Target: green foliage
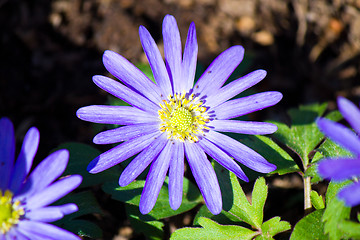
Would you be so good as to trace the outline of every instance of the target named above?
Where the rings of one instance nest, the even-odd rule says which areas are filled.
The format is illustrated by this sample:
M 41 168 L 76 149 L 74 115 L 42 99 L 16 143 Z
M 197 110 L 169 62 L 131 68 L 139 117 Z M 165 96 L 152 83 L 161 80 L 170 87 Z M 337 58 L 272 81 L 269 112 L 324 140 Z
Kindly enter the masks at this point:
M 250 240 L 259 233 L 246 228 L 240 226 L 232 225 L 221 225 L 215 222 L 208 218 L 200 217 L 198 221 L 202 228 L 183 228 L 176 231 L 171 235 L 171 240 L 181 240 L 185 239 L 192 240 L 190 239 L 197 240 L 222 240 L 226 239 L 233 240 Z
M 328 240 L 328 238 L 323 232 L 324 225 L 322 221 L 322 217 L 325 210 L 321 209 L 313 212 L 309 214 L 300 220 L 295 226 L 290 238 L 290 240 L 300 240 L 311 239 L 324 240 Z
M 214 163 L 215 170 L 217 174 L 223 197 L 223 211 L 218 215 L 214 216 L 206 208 L 201 208 L 194 220 L 194 224 L 203 228 L 185 228 L 175 231 L 170 239 L 252 239 L 257 236 L 257 239 L 273 239 L 273 236 L 281 232 L 289 230 L 291 227 L 289 223 L 284 221 L 280 221 L 280 217 L 273 218 L 263 223 L 263 213 L 268 189 L 264 178 L 258 178 L 254 185 L 251 202 L 249 202 L 238 181 L 237 177 L 232 173 L 226 170 L 218 164 Z
M 311 202 L 315 209 L 317 209 L 317 210 L 325 208 L 324 201 L 322 196 L 319 196 L 319 195 L 316 191 L 312 190 L 310 194 Z
M 61 219 L 53 223 L 60 227 L 68 230 L 80 236 L 84 236 L 94 238 L 102 238 L 102 230 L 94 223 L 87 220 L 79 219 L 78 218 L 89 214 L 98 213 L 102 213 L 101 209 L 92 193 L 88 191 L 81 192 L 74 194 L 70 194 L 57 201 L 54 205 L 60 205 L 68 203 L 74 203 L 78 206 L 79 210 L 71 214 L 65 216 Z
M 155 205 L 151 212 L 145 216 L 139 217 L 143 220 L 157 220 L 180 214 L 189 210 L 193 208 L 197 205 L 202 202 L 202 198 L 196 186 L 194 185 L 188 180 L 184 177 L 183 192 L 183 199 L 180 208 L 176 210 L 172 210 L 169 204 L 169 199 L 167 183 L 168 185 L 168 178 L 166 178 L 164 184 L 161 189 Z M 111 195 L 113 199 L 124 202 L 131 205 L 139 206 L 140 198 L 141 193 L 145 184 L 145 180 L 139 180 L 135 181 L 124 187 L 120 187 L 117 182 L 110 182 L 103 185 L 103 190 L 107 193 Z
M 164 239 L 164 230 L 163 232 L 164 223 L 160 221 L 156 220 L 152 220 L 146 221 L 140 219 L 141 214 L 139 210 L 138 206 L 130 205 L 131 204 L 126 204 L 126 211 L 132 227 L 137 233 L 142 233 L 148 238 L 146 239 L 156 240 L 160 240 Z
M 92 186 L 99 184 L 103 184 L 103 183 L 108 181 L 112 181 L 119 178 L 120 172 L 116 166 L 105 171 L 97 174 L 91 174 L 85 169 L 90 162 L 92 160 L 102 153 L 100 151 L 88 145 L 80 143 L 72 142 L 61 144 L 61 145 L 53 151 L 66 148 L 70 153 L 69 162 L 63 176 L 77 174 L 82 176 L 83 180 L 79 188 L 82 188 Z

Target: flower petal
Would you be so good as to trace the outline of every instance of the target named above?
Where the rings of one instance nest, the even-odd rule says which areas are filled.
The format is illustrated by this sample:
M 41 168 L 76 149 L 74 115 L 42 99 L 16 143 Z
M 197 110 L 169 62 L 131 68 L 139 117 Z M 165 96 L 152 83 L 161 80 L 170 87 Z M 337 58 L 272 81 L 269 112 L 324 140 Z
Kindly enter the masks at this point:
M 214 127 L 214 130 L 222 132 L 231 132 L 243 134 L 250 134 L 257 135 L 266 134 L 270 134 L 274 133 L 277 129 L 277 127 L 275 124 L 264 122 L 238 121 L 240 120 L 214 120 L 210 122 L 209 122 L 208 126 L 213 127 Z
M 204 198 L 206 204 L 208 208 L 212 214 L 216 215 L 220 213 L 222 209 L 222 200 L 221 193 L 218 181 L 214 170 L 210 162 L 207 158 L 203 150 L 196 144 L 188 142 L 184 142 L 185 150 L 185 154 L 194 177 Z
M 245 90 L 253 86 L 265 78 L 266 74 L 266 70 L 256 70 L 238 79 L 231 82 L 223 87 L 217 91 L 217 94 L 214 94 L 206 98 L 206 105 L 210 107 L 215 107 L 220 104 L 234 97 Z
M 161 103 L 161 91 L 159 87 L 155 84 L 143 73 L 136 67 L 126 59 L 122 56 L 110 50 L 105 50 L 103 57 L 103 62 L 106 69 L 114 76 L 120 80 L 126 85 L 130 88 L 139 92 L 149 99 L 155 103 Z
M 360 134 L 360 112 L 356 105 L 354 104 L 350 101 L 345 98 L 341 97 L 338 97 L 337 103 L 338 101 L 338 106 L 339 110 L 343 116 L 349 123 L 354 130 L 359 134 Z
M 183 186 L 184 168 L 184 147 L 183 143 L 175 140 L 171 146 L 171 160 L 169 171 L 169 182 L 168 186 L 169 192 L 169 200 L 170 206 L 173 210 L 177 210 L 180 206 L 182 201 Z
M 121 162 L 138 153 L 151 144 L 160 134 L 160 132 L 152 133 L 138 137 L 139 138 L 134 138 L 119 145 L 101 154 L 90 162 L 87 168 L 90 173 L 97 173 L 105 170 Z
M 320 118 L 317 120 L 317 124 L 320 130 L 328 137 L 332 140 L 344 147 L 350 151 L 358 155 L 360 155 L 360 140 L 359 138 L 353 131 L 346 127 L 338 123 L 328 120 L 324 118 Z
M 244 181 L 248 182 L 249 180 L 239 165 L 227 154 L 205 138 L 202 139 L 202 140 L 197 143 L 198 144 L 199 144 L 204 151 L 211 157 L 224 167 L 235 174 L 238 177 Z
M 159 124 L 157 123 L 142 123 L 144 124 L 139 124 L 124 126 L 118 128 L 112 129 L 98 133 L 94 138 L 93 141 L 96 144 L 111 144 L 129 140 L 133 138 L 136 138 L 141 136 L 159 131 Z
M 194 83 L 196 68 L 197 61 L 198 47 L 196 34 L 196 30 L 194 22 L 193 21 L 190 25 L 188 32 L 186 43 L 184 49 L 182 67 L 182 77 L 184 84 L 184 91 L 187 92 L 193 87 Z
M 26 203 L 26 208 L 31 210 L 34 209 L 45 207 L 63 197 L 72 191 L 79 186 L 83 178 L 79 175 L 71 175 L 73 176 L 66 177 L 59 180 L 55 182 L 41 191 L 27 198 Z
M 119 82 L 107 77 L 98 75 L 94 75 L 96 76 L 93 76 L 93 80 L 96 85 L 107 92 L 120 99 L 121 99 L 129 104 L 142 110 L 154 113 L 157 113 L 160 107 L 138 93 L 125 86 Z
M 155 204 L 161 188 L 164 182 L 167 172 L 169 168 L 171 152 L 170 153 L 172 143 L 169 140 L 164 148 L 161 152 L 159 156 L 152 164 L 146 179 L 144 188 L 140 199 L 139 208 L 141 213 L 145 215 L 151 211 Z
M 155 115 L 145 112 L 134 107 L 126 106 L 115 106 L 95 105 L 91 105 L 93 106 L 88 106 L 80 108 L 76 113 L 77 117 L 83 120 L 98 123 L 114 124 L 125 125 L 129 125 L 141 123 L 156 122 L 159 120 Z
M 340 159 L 342 158 L 338 159 L 325 159 L 320 162 L 318 166 L 318 170 L 320 175 L 324 178 L 330 179 L 336 181 L 341 181 L 352 178 L 352 177 L 356 176 L 360 176 L 360 159 L 346 158 Z
M 268 92 L 264 92 L 241 98 L 228 101 L 212 109 L 215 112 L 217 119 L 229 119 L 237 117 L 256 111 L 272 106 L 279 102 L 282 98 L 282 94 L 279 92 L 274 92 L 270 91 Z
M 23 220 L 19 222 L 19 226 L 18 228 L 23 234 L 27 236 L 31 239 L 43 239 L 62 240 L 66 239 L 67 240 L 81 240 L 79 237 L 72 233 L 58 227 L 45 223 L 33 221 Z M 37 237 L 33 238 L 29 236 L 31 236 L 37 236 Z
M 19 190 L 21 185 L 24 181 L 25 178 L 28 174 L 30 170 L 36 153 L 38 148 L 40 135 L 38 129 L 33 127 L 28 130 L 25 136 L 23 143 L 12 174 L 12 178 L 10 182 L 10 190 L 15 193 Z
M 358 182 L 353 184 L 352 184 L 343 188 L 343 189 L 339 191 L 338 196 L 340 199 L 344 200 L 346 205 L 352 207 L 360 204 L 360 183 Z
M 6 190 L 10 181 L 10 177 L 12 172 L 14 162 L 15 154 L 15 143 L 14 128 L 12 123 L 8 118 L 4 117 L 0 119 L 0 190 Z
M 31 220 L 34 221 L 47 222 L 51 222 L 56 221 L 62 218 L 63 218 L 64 215 L 62 211 L 58 208 L 53 206 L 49 206 L 49 207 L 40 208 L 32 210 L 26 213 L 26 218 Z
M 132 160 L 122 173 L 119 179 L 119 185 L 121 186 L 125 186 L 127 185 L 136 179 L 147 167 L 158 155 L 163 149 L 168 140 L 167 139 L 165 135 L 165 133 L 157 138 L 146 148 L 134 159 Z
M 64 149 L 63 150 L 59 150 L 51 154 L 40 163 L 31 173 L 23 186 L 20 191 L 16 196 L 18 198 L 26 196 L 30 196 L 37 192 L 41 191 L 48 186 L 63 173 L 67 165 L 69 157 L 69 151 Z
M 215 131 L 209 131 L 204 137 L 216 145 L 221 149 L 238 161 L 248 167 L 258 172 L 264 173 L 268 173 L 275 170 L 276 166 L 270 163 L 264 158 L 259 154 L 253 150 L 237 141 L 223 134 L 219 133 Z
M 205 96 L 209 97 L 214 94 L 218 92 L 221 87 L 240 63 L 242 61 L 244 54 L 244 48 L 241 46 L 233 46 L 221 53 L 210 65 L 205 71 L 194 86 L 194 94 L 199 93 L 200 95 L 199 97 Z
M 165 59 L 168 69 L 169 74 L 173 84 L 174 93 L 181 93 L 182 87 L 184 85 L 181 73 L 182 53 L 182 48 L 179 30 L 177 24 L 176 19 L 170 15 L 166 15 L 163 21 L 163 27 L 162 32 L 163 36 L 164 48 Z
M 140 25 L 139 31 L 140 39 L 145 53 L 147 57 L 155 79 L 160 88 L 161 88 L 165 98 L 169 96 L 169 95 L 173 93 L 170 79 L 162 57 L 158 48 L 154 40 L 146 28 Z

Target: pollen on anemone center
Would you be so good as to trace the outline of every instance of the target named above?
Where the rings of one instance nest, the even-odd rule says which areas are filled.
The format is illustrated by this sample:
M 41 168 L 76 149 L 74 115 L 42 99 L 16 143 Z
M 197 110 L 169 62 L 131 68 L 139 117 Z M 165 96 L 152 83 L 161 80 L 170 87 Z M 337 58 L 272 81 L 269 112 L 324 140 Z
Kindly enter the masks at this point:
M 206 125 L 211 119 L 207 113 L 207 109 L 199 98 L 194 96 L 194 94 L 175 94 L 174 96 L 170 95 L 167 100 L 163 100 L 163 104 L 159 104 L 161 108 L 159 111 L 159 118 L 161 119 L 160 130 L 167 133 L 169 139 L 176 139 L 182 141 L 187 140 L 191 142 L 196 142 L 199 140 L 199 136 L 209 129 Z
M 15 201 L 13 204 L 13 194 L 8 190 L 6 190 L 4 195 L 0 189 L 0 233 L 4 234 L 10 230 L 13 225 L 18 223 L 21 216 L 25 214 L 25 212 L 23 208 L 18 206 L 20 205 L 20 201 Z

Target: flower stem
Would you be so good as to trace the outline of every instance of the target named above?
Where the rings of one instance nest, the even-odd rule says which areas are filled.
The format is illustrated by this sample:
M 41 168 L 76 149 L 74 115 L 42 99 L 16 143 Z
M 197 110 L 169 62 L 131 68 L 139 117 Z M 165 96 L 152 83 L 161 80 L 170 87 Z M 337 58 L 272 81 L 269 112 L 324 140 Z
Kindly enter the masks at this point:
M 309 177 L 305 177 L 303 178 L 304 186 L 304 208 L 305 212 L 309 212 L 309 209 L 310 211 L 312 207 L 311 202 L 310 196 L 311 190 L 311 181 L 310 183 L 311 178 Z

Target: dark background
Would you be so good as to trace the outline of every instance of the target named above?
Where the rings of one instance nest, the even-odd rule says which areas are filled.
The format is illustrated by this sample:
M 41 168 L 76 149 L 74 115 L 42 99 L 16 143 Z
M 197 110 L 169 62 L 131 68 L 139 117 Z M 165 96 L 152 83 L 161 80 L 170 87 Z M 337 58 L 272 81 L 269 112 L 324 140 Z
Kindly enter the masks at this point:
M 119 53 L 134 63 L 147 62 L 138 37 L 138 25 L 144 25 L 150 32 L 158 44 L 162 46 L 161 26 L 163 18 L 166 14 L 173 14 L 177 20 L 184 44 L 190 22 L 195 21 L 199 46 L 199 65 L 206 66 L 220 53 L 232 45 L 242 44 L 246 49 L 244 65 L 248 66 L 247 72 L 260 68 L 267 70 L 269 75 L 253 89 L 257 91 L 277 90 L 284 94 L 283 100 L 276 106 L 256 116 L 256 120 L 275 119 L 282 118 L 288 108 L 307 103 L 329 101 L 329 109 L 336 109 L 336 96 L 342 95 L 358 103 L 360 94 L 360 1 L 352 0 L 270 0 L 121 0 L 0 0 L 0 116 L 8 116 L 14 123 L 19 146 L 26 131 L 32 126 L 38 127 L 41 134 L 40 148 L 36 160 L 42 160 L 50 150 L 67 141 L 76 141 L 90 144 L 94 134 L 92 125 L 76 118 L 75 113 L 79 107 L 94 104 L 106 104 L 107 94 L 94 85 L 90 77 L 96 74 L 107 74 L 101 60 L 103 51 L 109 49 Z M 114 218 L 110 216 L 108 220 L 114 227 L 109 226 L 105 231 L 105 237 L 110 238 L 117 234 L 117 228 L 127 224 L 124 218 Z M 284 183 L 293 188 L 302 184 L 290 179 Z

